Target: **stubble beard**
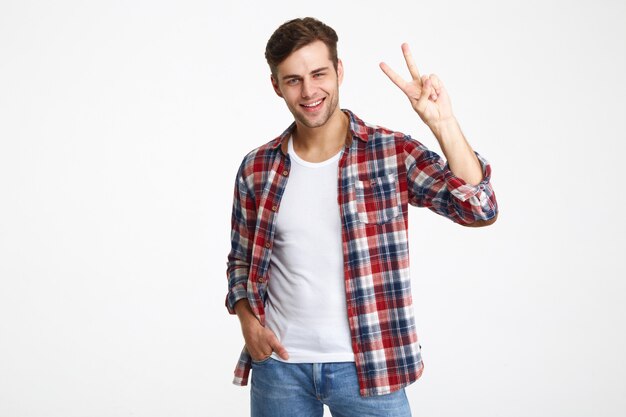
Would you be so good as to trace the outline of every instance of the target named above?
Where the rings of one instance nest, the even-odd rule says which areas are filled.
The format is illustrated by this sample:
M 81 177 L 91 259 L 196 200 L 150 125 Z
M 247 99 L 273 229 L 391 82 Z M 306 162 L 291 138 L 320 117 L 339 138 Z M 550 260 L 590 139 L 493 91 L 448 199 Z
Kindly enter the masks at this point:
M 322 118 L 316 121 L 312 121 L 306 117 L 306 114 L 301 113 L 297 111 L 291 111 L 297 121 L 303 125 L 308 128 L 316 128 L 322 126 L 327 123 L 332 116 L 336 110 L 338 105 L 338 97 L 336 94 L 331 100 L 331 101 L 326 108 Z

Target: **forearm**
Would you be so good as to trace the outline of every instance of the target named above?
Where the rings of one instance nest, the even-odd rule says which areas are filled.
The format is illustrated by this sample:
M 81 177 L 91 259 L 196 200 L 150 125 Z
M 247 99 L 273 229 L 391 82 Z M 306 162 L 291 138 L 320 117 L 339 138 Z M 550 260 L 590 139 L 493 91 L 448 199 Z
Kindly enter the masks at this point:
M 285 348 L 280 342 L 272 330 L 263 326 L 253 312 L 247 299 L 241 299 L 236 303 L 234 308 L 240 320 L 242 332 L 244 337 L 247 349 L 253 360 L 261 360 L 269 357 L 274 350 L 283 360 L 287 360 L 289 356 Z
M 243 326 L 249 323 L 253 320 L 258 321 L 258 320 L 253 312 L 249 303 L 247 299 L 241 299 L 234 304 L 234 309 L 242 325 Z
M 453 174 L 462 179 L 469 185 L 477 185 L 482 181 L 483 177 L 481 166 L 474 152 L 464 136 L 456 119 L 454 117 L 436 125 L 429 126 L 439 143 L 443 153 Z

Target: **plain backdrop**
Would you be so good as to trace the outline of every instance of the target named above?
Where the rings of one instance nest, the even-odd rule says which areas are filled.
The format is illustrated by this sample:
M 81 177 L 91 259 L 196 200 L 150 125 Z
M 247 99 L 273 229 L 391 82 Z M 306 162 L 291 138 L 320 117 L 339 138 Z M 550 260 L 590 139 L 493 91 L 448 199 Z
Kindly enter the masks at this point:
M 409 221 L 414 304 L 425 369 L 422 378 L 407 388 L 414 417 L 622 417 L 626 408 L 626 287 L 623 171 L 626 103 L 626 4 L 622 1 L 321 1 L 311 2 L 279 1 L 59 1 L 1 0 L 0 5 L 0 417 L 249 416 L 249 389 L 230 384 L 243 341 L 238 321 L 224 306 L 232 197 L 236 171 L 245 153 L 279 135 L 293 120 L 285 105 L 272 91 L 263 54 L 266 41 L 277 26 L 294 17 L 315 16 L 337 29 L 345 73 L 339 102 L 368 122 L 408 133 L 439 153 L 438 145 L 401 93 L 377 67 L 383 60 L 408 77 L 399 45 L 408 41 L 421 74 L 436 73 L 448 88 L 455 114 L 470 144 L 490 161 L 501 213 L 496 225 L 480 229 L 463 228 L 424 209 L 411 207 Z

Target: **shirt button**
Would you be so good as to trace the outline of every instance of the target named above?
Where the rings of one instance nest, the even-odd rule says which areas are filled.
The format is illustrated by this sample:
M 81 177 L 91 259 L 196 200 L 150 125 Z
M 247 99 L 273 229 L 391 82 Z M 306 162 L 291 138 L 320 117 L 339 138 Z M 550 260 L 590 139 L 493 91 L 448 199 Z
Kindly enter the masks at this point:
M 272 210 L 275 211 L 277 211 L 277 207 L 278 208 L 275 204 L 273 207 L 272 205 Z
M 260 277 L 262 278 L 258 278 L 258 282 L 261 283 L 265 282 L 264 281 L 264 278 Z
M 288 174 L 288 170 L 284 170 L 282 174 L 285 176 L 289 175 Z
M 268 248 L 270 248 L 271 245 L 268 241 L 266 244 L 265 242 L 265 247 Z

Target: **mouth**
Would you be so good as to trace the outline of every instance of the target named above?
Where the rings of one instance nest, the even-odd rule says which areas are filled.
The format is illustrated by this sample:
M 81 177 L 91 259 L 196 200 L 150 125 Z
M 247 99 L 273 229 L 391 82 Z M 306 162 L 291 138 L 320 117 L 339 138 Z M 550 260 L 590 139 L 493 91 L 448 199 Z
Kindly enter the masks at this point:
M 306 104 L 300 104 L 300 106 L 304 108 L 307 112 L 313 112 L 321 108 L 322 105 L 325 99 L 325 97 L 314 102 Z

